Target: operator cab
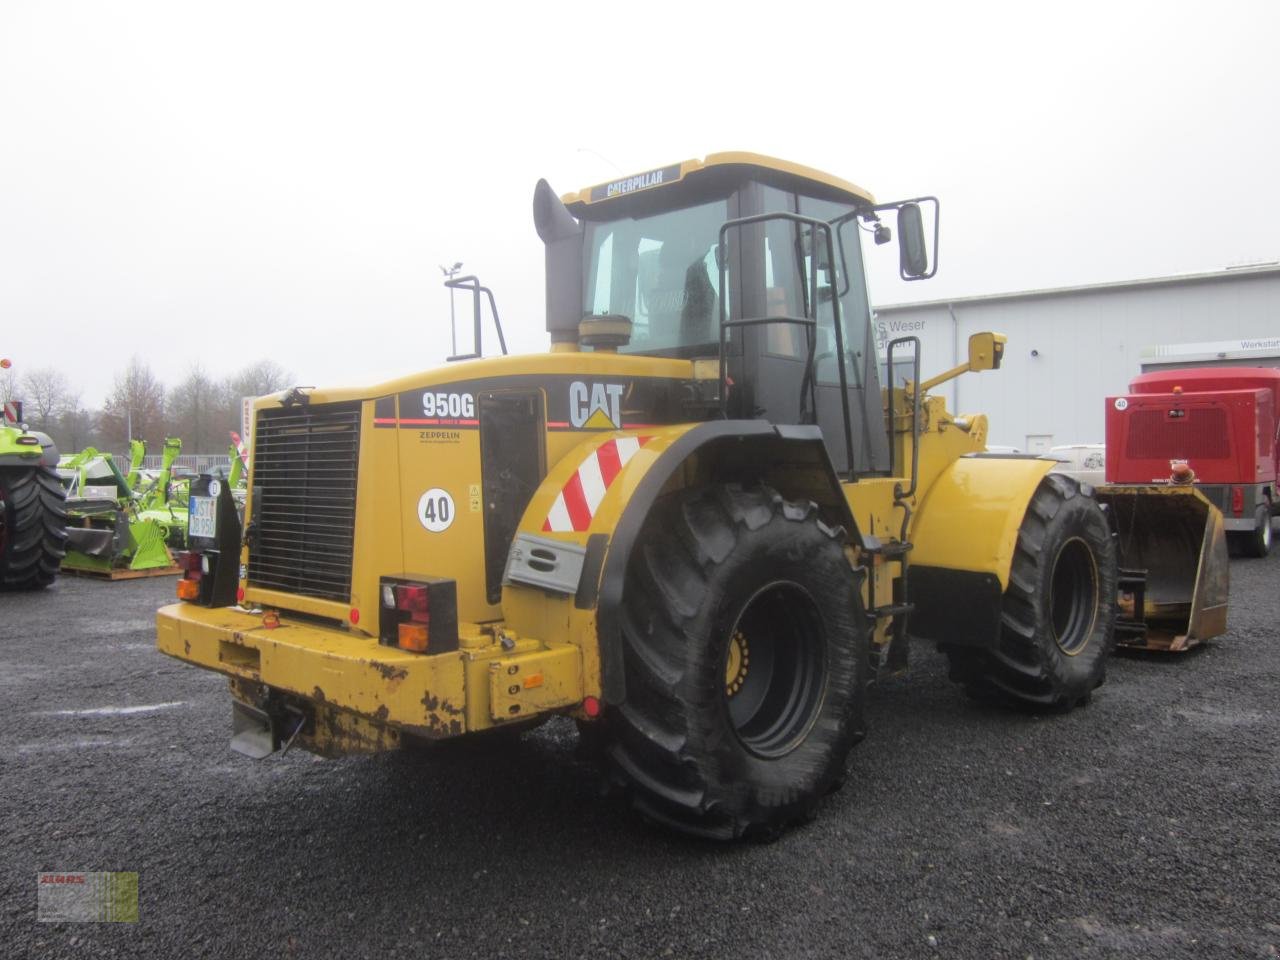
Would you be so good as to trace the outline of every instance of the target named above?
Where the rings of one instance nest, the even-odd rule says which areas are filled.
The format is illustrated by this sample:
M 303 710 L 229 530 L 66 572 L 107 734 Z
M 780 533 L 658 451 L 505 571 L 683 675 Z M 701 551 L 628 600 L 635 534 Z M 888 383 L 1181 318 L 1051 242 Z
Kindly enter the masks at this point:
M 886 471 L 890 464 L 878 370 L 862 257 L 861 234 L 888 239 L 873 197 L 857 186 L 811 169 L 754 154 L 731 153 L 651 171 L 566 196 L 562 206 L 543 183 L 535 197 L 535 219 L 548 249 L 548 327 L 554 342 L 575 339 L 583 318 L 626 318 L 631 324 L 629 342 L 617 347 L 621 353 L 694 359 L 719 357 L 722 320 L 725 328 L 726 415 L 785 424 L 817 424 L 822 430 L 837 471 L 861 474 Z M 913 244 L 921 248 L 921 231 L 908 228 Z

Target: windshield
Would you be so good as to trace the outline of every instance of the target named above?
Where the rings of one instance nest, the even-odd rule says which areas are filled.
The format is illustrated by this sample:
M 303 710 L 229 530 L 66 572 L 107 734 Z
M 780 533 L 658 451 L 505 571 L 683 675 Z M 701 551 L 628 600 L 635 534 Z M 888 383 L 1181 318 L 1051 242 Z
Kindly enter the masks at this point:
M 611 314 L 629 317 L 633 325 L 630 343 L 622 352 L 676 351 L 716 343 L 719 311 L 719 273 L 715 257 L 719 228 L 729 217 L 727 200 L 721 199 L 697 206 L 630 219 L 587 224 L 586 239 L 587 260 L 585 302 L 587 312 L 598 315 Z

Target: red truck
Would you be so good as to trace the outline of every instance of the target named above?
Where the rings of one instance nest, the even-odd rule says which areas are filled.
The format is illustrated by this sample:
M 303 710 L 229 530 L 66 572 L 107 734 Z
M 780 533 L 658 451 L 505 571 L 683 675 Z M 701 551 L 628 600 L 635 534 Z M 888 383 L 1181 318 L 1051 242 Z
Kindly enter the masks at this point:
M 1280 509 L 1277 487 L 1280 457 L 1280 369 L 1253 367 L 1200 367 L 1142 373 L 1129 384 L 1130 394 L 1106 398 L 1106 479 L 1108 483 L 1192 483 L 1222 511 L 1228 541 L 1234 552 L 1259 558 L 1269 554 L 1272 540 L 1271 519 Z

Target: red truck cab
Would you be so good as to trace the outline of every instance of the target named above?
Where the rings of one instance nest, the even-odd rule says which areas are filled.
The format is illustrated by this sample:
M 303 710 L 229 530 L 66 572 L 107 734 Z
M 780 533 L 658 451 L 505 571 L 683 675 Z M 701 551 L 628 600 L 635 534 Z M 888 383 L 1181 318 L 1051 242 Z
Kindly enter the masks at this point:
M 1129 383 L 1130 394 L 1106 398 L 1106 479 L 1108 483 L 1154 483 L 1193 482 L 1223 513 L 1228 539 L 1237 552 L 1252 556 L 1266 556 L 1271 546 L 1271 519 L 1280 509 L 1276 476 L 1280 469 L 1280 369 L 1253 367 L 1202 367 L 1142 373 Z

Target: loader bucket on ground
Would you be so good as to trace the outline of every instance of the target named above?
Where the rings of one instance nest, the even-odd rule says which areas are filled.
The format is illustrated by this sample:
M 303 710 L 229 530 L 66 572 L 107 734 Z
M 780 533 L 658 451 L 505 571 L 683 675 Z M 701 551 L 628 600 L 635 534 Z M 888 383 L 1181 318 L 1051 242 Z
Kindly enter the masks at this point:
M 1096 488 L 1096 498 L 1108 508 L 1117 539 L 1121 594 L 1116 644 L 1121 647 L 1179 652 L 1226 631 L 1229 577 L 1228 556 L 1222 516 L 1194 487 L 1174 485 L 1107 485 Z

